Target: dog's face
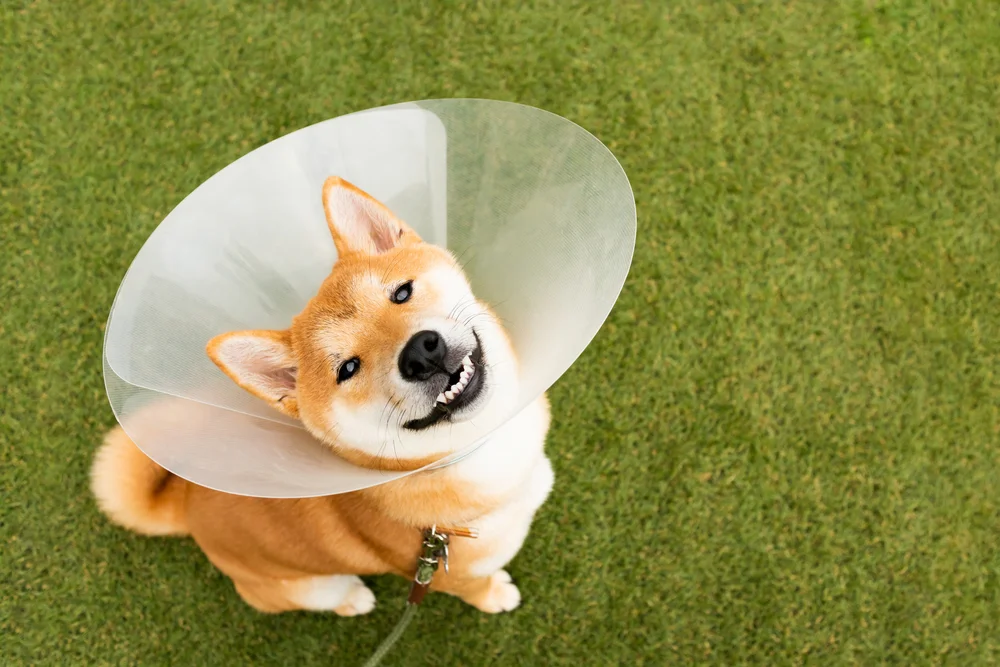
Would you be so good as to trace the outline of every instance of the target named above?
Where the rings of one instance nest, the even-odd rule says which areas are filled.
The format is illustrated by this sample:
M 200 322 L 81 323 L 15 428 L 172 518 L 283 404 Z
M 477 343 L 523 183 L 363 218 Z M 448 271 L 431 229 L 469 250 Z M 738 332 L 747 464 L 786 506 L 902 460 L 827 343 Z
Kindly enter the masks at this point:
M 475 297 L 458 263 L 449 252 L 426 243 L 376 200 L 339 178 L 329 178 L 323 189 L 325 214 L 339 254 L 338 261 L 318 292 L 287 330 L 233 332 L 216 337 L 208 345 L 208 354 L 237 384 L 287 415 L 299 418 L 315 436 L 353 463 L 383 469 L 401 469 L 422 466 L 491 429 L 515 405 L 517 381 L 516 361 L 507 335 L 492 311 Z

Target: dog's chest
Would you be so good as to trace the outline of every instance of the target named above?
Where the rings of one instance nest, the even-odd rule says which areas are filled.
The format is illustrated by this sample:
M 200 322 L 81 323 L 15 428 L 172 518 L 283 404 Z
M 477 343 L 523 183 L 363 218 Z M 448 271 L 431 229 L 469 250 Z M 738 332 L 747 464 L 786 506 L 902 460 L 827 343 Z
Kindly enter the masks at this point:
M 455 465 L 449 474 L 485 494 L 506 500 L 472 522 L 480 532 L 475 547 L 466 552 L 472 559 L 463 565 L 473 576 L 486 576 L 501 568 L 514 557 L 524 542 L 536 511 L 544 502 L 552 487 L 554 479 L 551 466 L 544 453 L 544 441 L 549 421 L 547 403 L 544 398 L 540 398 L 497 432 L 493 440 L 467 459 Z
M 549 423 L 547 400 L 541 397 L 496 431 L 487 443 L 474 453 L 444 471 L 449 478 L 466 486 L 477 489 L 483 495 L 501 498 L 520 491 L 532 478 L 534 469 L 544 457 L 544 442 Z

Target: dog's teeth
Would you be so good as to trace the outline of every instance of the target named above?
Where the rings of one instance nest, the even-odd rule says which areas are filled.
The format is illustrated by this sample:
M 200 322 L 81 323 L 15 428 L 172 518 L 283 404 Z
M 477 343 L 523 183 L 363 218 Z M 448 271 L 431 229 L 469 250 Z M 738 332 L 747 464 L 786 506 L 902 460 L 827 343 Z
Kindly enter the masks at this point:
M 472 373 L 467 370 L 460 373 L 460 383 L 464 384 L 468 382 L 471 377 Z
M 437 400 L 438 403 L 447 403 L 447 400 L 444 392 L 440 393 L 436 400 Z
M 455 394 L 453 391 L 449 390 L 449 391 L 444 392 L 445 398 L 446 396 L 447 401 L 451 401 L 454 398 Z

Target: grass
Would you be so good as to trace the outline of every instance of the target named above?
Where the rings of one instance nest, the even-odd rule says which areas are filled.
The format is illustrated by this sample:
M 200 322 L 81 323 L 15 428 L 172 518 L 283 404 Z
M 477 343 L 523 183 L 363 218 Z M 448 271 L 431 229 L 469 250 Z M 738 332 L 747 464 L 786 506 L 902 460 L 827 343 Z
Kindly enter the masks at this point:
M 520 3 L 273 3 L 267 8 L 219 4 L 6 2 L 0 18 L 0 337 L 0 663 L 7 664 L 353 665 L 365 659 L 399 615 L 406 584 L 393 578 L 373 582 L 382 604 L 373 615 L 349 621 L 310 613 L 265 617 L 248 609 L 190 541 L 140 538 L 107 524 L 88 497 L 86 471 L 100 436 L 113 422 L 103 394 L 100 360 L 102 328 L 119 280 L 148 233 L 188 191 L 246 151 L 301 126 L 358 109 L 413 98 L 475 96 L 521 101 L 560 113 L 590 129 L 615 151 L 632 179 L 640 219 L 634 267 L 617 307 L 593 345 L 551 392 L 556 417 L 548 448 L 557 471 L 557 485 L 513 567 L 526 601 L 513 615 L 488 618 L 445 596 L 431 597 L 386 665 L 994 664 L 1000 661 L 1000 106 L 1000 4 L 966 1 Z

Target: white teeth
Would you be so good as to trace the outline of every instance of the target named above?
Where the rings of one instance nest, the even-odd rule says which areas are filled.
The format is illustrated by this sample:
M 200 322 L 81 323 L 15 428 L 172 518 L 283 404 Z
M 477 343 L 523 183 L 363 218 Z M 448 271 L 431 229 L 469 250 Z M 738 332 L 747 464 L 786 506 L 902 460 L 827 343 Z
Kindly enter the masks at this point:
M 437 396 L 437 402 L 446 405 L 449 403 L 465 389 L 475 372 L 475 366 L 471 359 L 471 356 L 466 356 L 462 362 L 463 369 L 460 373 L 460 377 L 459 381 Z

